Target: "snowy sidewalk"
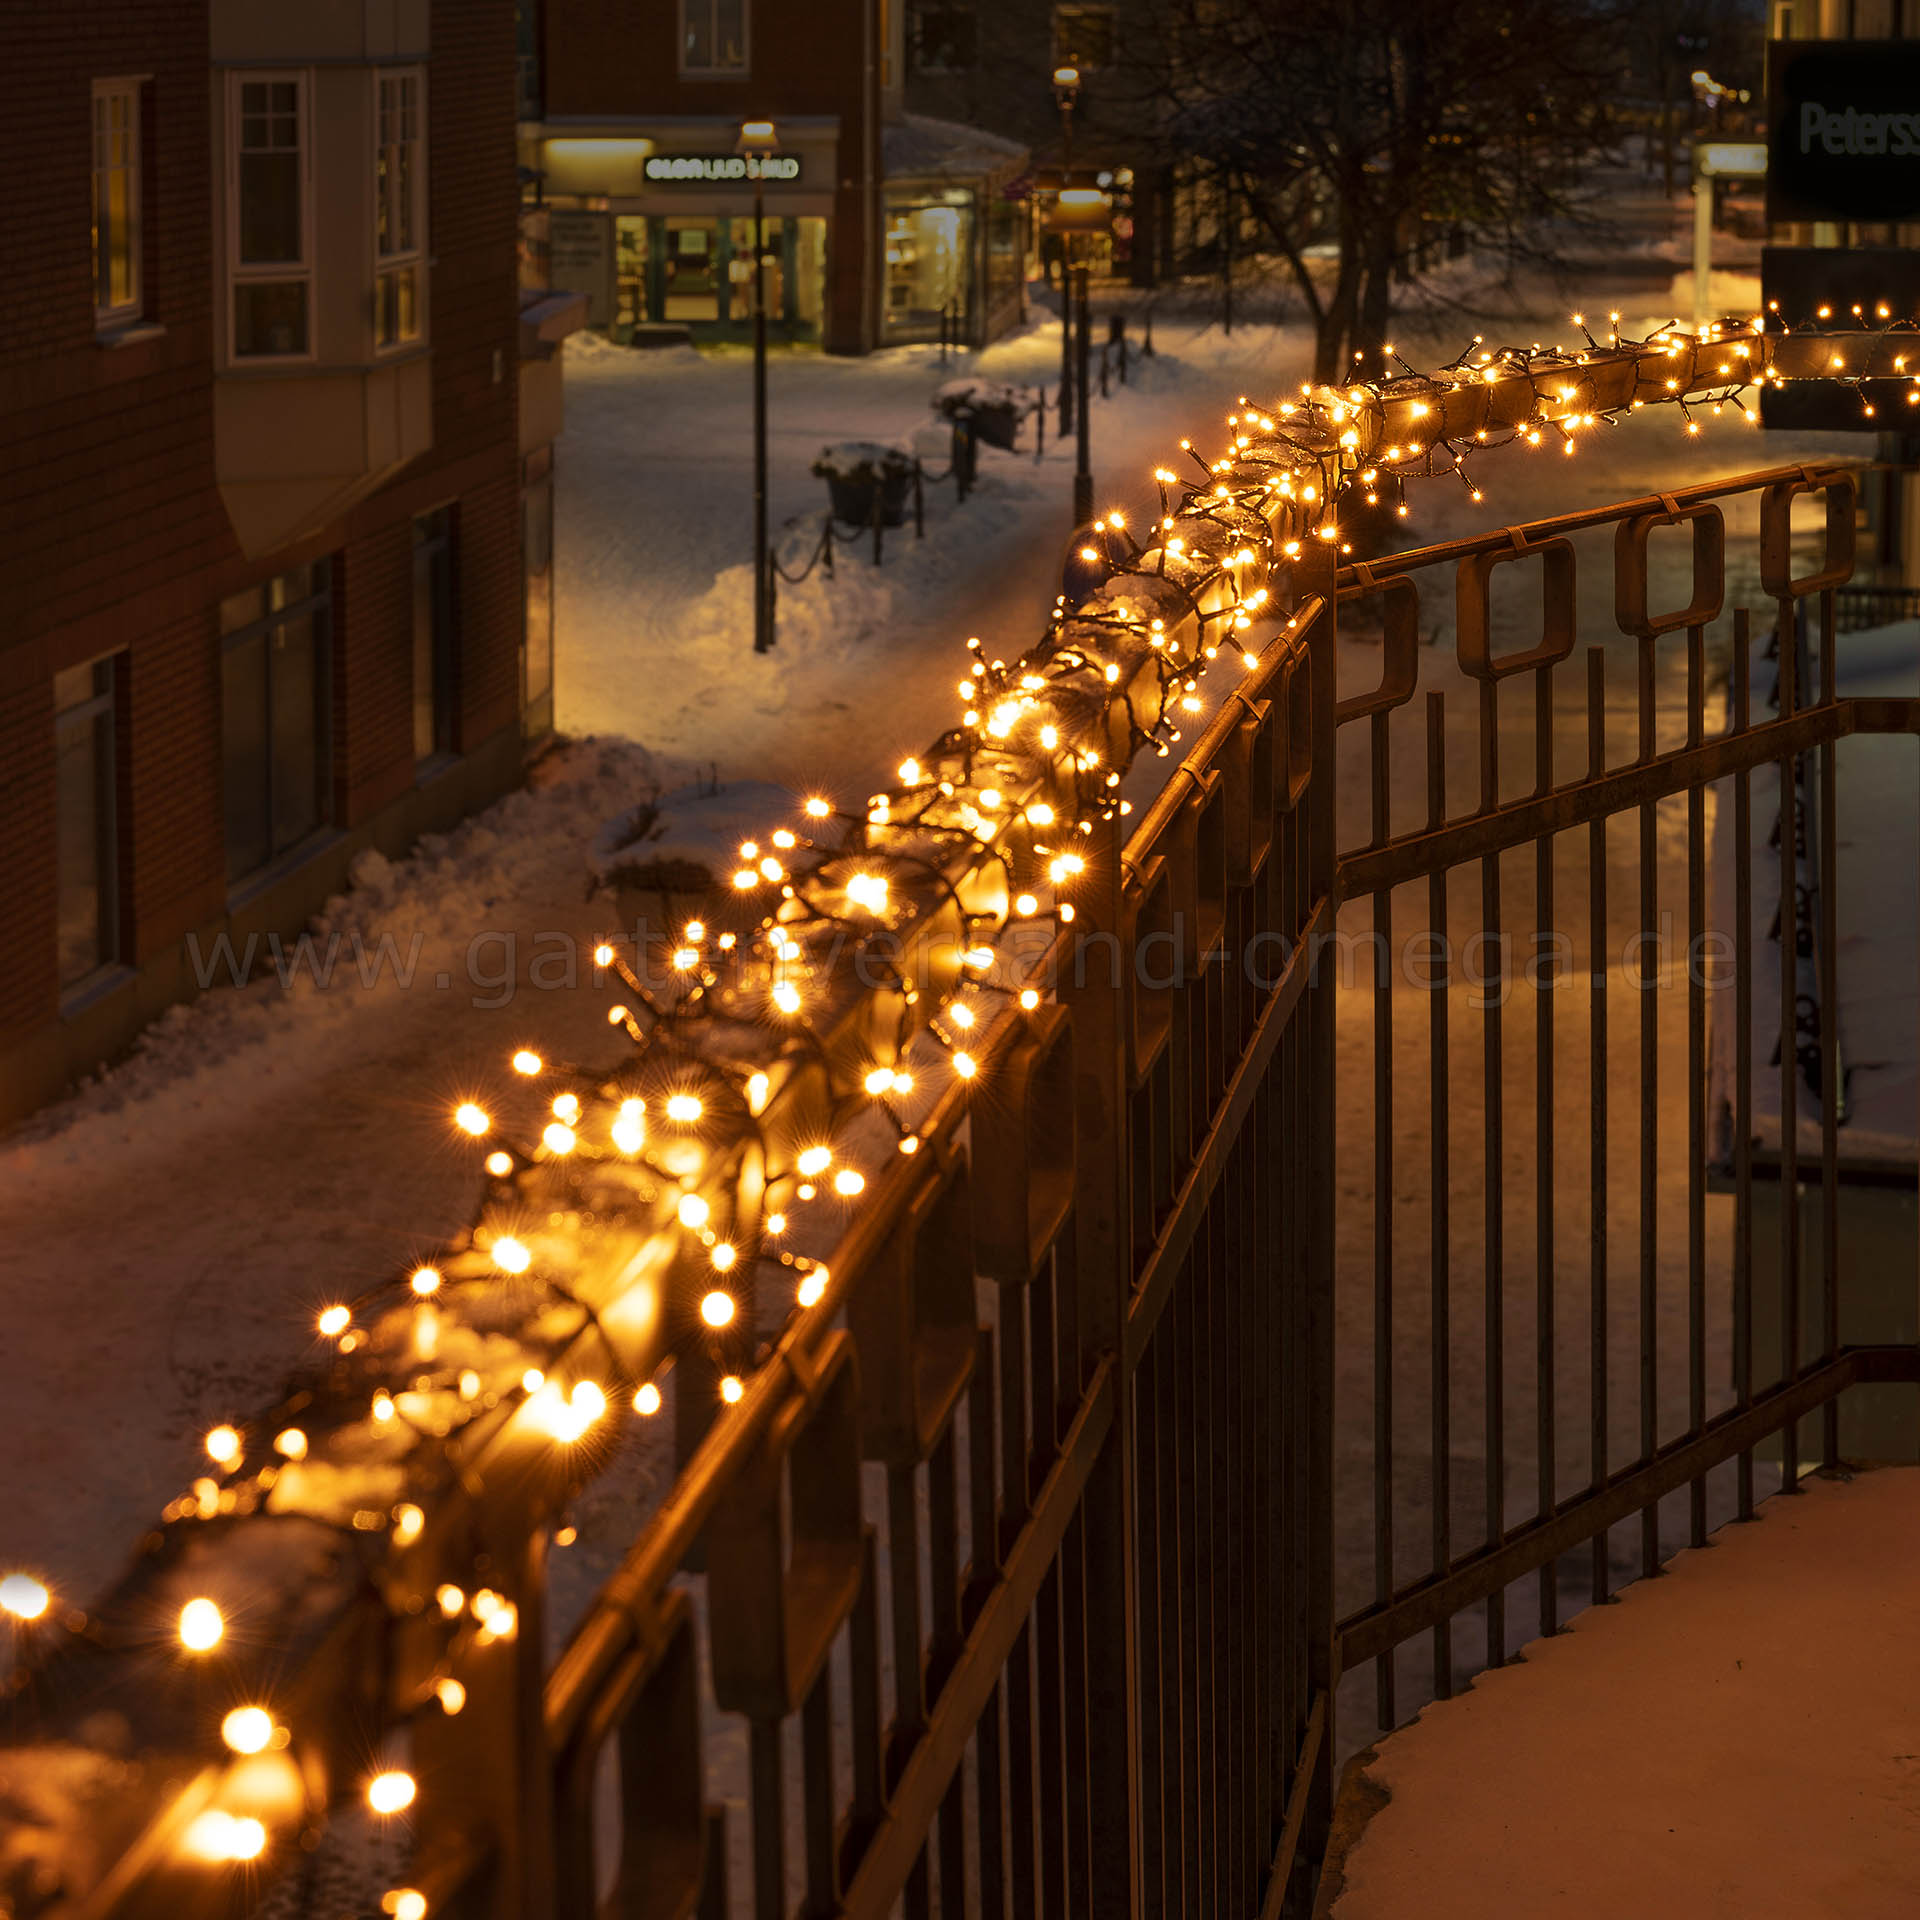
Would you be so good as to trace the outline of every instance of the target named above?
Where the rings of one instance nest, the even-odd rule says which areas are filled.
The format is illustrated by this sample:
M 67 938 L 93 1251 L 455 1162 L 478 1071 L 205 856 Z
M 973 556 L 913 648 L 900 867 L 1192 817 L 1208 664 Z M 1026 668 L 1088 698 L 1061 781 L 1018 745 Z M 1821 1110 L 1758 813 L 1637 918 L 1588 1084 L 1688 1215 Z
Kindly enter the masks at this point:
M 1634 1914 L 1781 1916 L 1783 1920 L 1890 1920 L 1913 1913 L 1920 1884 L 1920 1746 L 1913 1705 L 1920 1696 L 1920 1640 L 1913 1632 L 1914 1594 L 1920 1587 L 1920 1469 L 1884 1469 L 1844 1483 L 1806 1480 L 1800 1498 L 1775 1497 L 1753 1524 L 1724 1527 L 1706 1550 L 1683 1553 L 1663 1578 L 1628 1588 L 1617 1606 L 1592 1610 L 1384 1742 L 1342 1794 L 1345 1854 L 1329 1870 L 1331 1920 L 1586 1920 Z

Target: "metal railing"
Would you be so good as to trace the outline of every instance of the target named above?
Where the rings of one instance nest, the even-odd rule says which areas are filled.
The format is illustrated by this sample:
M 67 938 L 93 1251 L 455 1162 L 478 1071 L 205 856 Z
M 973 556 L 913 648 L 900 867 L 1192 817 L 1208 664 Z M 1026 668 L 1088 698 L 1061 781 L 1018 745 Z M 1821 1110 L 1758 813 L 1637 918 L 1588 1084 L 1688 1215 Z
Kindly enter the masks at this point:
M 1592 924 L 1608 925 L 1608 819 L 1638 824 L 1641 914 L 1658 905 L 1659 806 L 1685 796 L 1689 927 L 1704 914 L 1704 794 L 1777 765 L 1790 829 L 1801 755 L 1816 755 L 1829 836 L 1833 748 L 1852 733 L 1920 731 L 1916 702 L 1835 697 L 1831 595 L 1851 571 L 1852 477 L 1798 469 L 1592 511 L 1341 571 L 1328 510 L 1390 465 L 1446 470 L 1485 433 L 1528 432 L 1727 382 L 1724 355 L 1823 366 L 1833 344 L 1758 335 L 1509 360 L 1252 411 L 1141 549 L 1116 542 L 1114 579 L 1019 662 L 980 661 L 981 711 L 831 846 L 788 854 L 796 897 L 884 861 L 917 926 L 877 987 L 836 947 L 805 1048 L 768 1047 L 731 971 L 682 1017 L 627 1015 L 641 1071 L 576 1084 L 609 1113 L 702 1077 L 707 1132 L 676 1178 L 637 1155 L 510 1150 L 473 1233 L 417 1288 L 359 1304 L 326 1362 L 245 1433 L 238 1463 L 197 1485 L 102 1612 L 39 1651 L 0 1746 L 0 1885 L 23 1915 L 241 1911 L 258 1852 L 193 1844 L 205 1814 L 256 1821 L 268 1868 L 282 1864 L 398 1725 L 419 1787 L 410 1888 L 433 1915 L 646 1914 L 1305 1913 L 1331 1818 L 1342 1677 L 1374 1662 L 1381 1723 L 1405 1711 L 1394 1652 L 1430 1638 L 1435 1693 L 1458 1681 L 1453 1620 L 1480 1608 L 1490 1661 L 1510 1653 L 1503 1596 L 1530 1575 L 1552 1626 L 1559 1561 L 1639 1515 L 1642 1572 L 1659 1564 L 1658 1500 L 1685 1489 L 1698 1538 L 1708 1473 L 1731 1461 L 1746 1511 L 1757 1444 L 1814 1413 L 1856 1381 L 1917 1378 L 1910 1350 L 1844 1346 L 1831 1256 L 1819 1339 L 1800 1345 L 1794 1073 L 1781 1081 L 1786 1363 L 1778 1384 L 1751 1378 L 1752 939 L 1737 938 L 1732 1404 L 1716 1408 L 1707 1375 L 1702 989 L 1687 992 L 1687 1142 L 1684 1412 L 1665 1419 L 1658 1135 L 1659 1020 L 1642 999 L 1636 1439 L 1616 1446 L 1611 1368 L 1592 1369 L 1591 1452 L 1566 1488 L 1554 1214 L 1562 1165 L 1555 980 L 1536 1008 L 1534 1459 L 1507 1434 L 1504 1096 L 1466 1129 L 1448 1075 L 1453 993 L 1429 991 L 1425 1140 L 1414 1122 L 1389 983 L 1344 984 L 1339 967 L 1356 912 L 1392 950 L 1396 888 L 1425 896 L 1425 934 L 1449 937 L 1453 868 L 1479 875 L 1479 931 L 1503 938 L 1502 860 L 1534 855 L 1534 927 L 1551 928 L 1556 835 L 1585 838 Z M 876 1054 L 907 1060 L 909 990 L 950 1008 L 960 978 L 998 981 L 1007 1002 L 872 1180 L 826 1268 L 772 1253 L 757 1227 Z M 592 1382 L 669 1400 L 683 1459 L 671 1489 L 548 1673 L 542 1631 L 547 1540 L 591 1461 Z M 1724 584 L 1723 498 L 1759 492 L 1766 592 L 1822 606 L 1821 697 L 1784 685 L 1778 719 L 1752 721 L 1742 628 L 1729 728 L 1707 731 L 1706 639 Z M 1609 757 L 1605 663 L 1588 665 L 1587 765 L 1564 769 L 1551 717 L 1577 629 L 1574 542 L 1614 539 L 1617 625 L 1635 641 L 1637 748 Z M 1482 1511 L 1474 1534 L 1454 1523 L 1453 1154 L 1482 1141 Z M 248 1763 L 220 1750 L 203 1665 L 153 1654 L 156 1621 L 223 1578 L 246 1582 L 249 1630 L 216 1690 L 266 1692 L 292 1743 Z M 1456 576 L 1459 672 L 1478 702 L 1479 803 L 1450 810 L 1443 692 L 1427 691 L 1424 765 L 1398 733 L 1441 656 L 1419 646 L 1421 579 L 1444 565 Z M 1272 634 L 1130 833 L 1120 806 L 1136 754 L 1165 744 L 1211 650 L 1236 655 L 1260 620 Z M 1080 819 L 1083 872 L 1037 967 L 962 968 L 964 950 L 1039 922 L 1013 896 L 1048 885 L 1044 819 Z M 688 1328 L 711 1273 L 712 1219 L 802 1292 L 756 1352 L 753 1279 L 728 1330 Z M 1540 643 L 1497 654 L 1487 605 L 1506 563 L 1541 575 Z M 1675 615 L 1648 610 L 1647 543 L 1664 526 L 1692 539 L 1694 595 Z M 1372 1192 L 1343 1177 L 1352 1052 L 1372 1047 Z M 1532 785 L 1510 796 L 1499 746 L 1515 680 L 1535 689 Z M 1425 1147 L 1430 1258 L 1395 1254 L 1410 1145 Z M 990 724 L 1031 677 L 1068 742 L 1010 741 Z M 1342 691 L 1342 633 L 1378 606 L 1378 688 Z M 1395 1388 L 1409 1352 L 1431 1386 L 1426 1448 L 1409 1450 Z M 1826 499 L 1823 562 L 1792 576 L 1793 500 Z M 1588 1162 L 1606 1191 L 1611 1075 L 1590 1072 Z M 1476 1009 L 1484 1085 L 1504 1088 L 1502 1003 Z M 975 810 L 910 867 L 896 837 L 915 794 L 917 832 Z M 1410 1546 L 1404 1462 L 1425 1455 L 1426 1548 Z M 1664 633 L 1686 634 L 1682 699 L 1660 698 Z M 730 1725 L 744 1726 L 743 1776 L 712 1804 Z M 1611 1280 L 1605 1205 L 1586 1223 L 1590 1273 Z M 1605 1283 L 1586 1302 L 1601 1350 L 1616 1333 Z M 100 1702 L 139 1714 L 132 1742 L 101 1732 Z M 1604 1037 L 1612 970 L 1594 967 L 1590 1014 Z M 1356 791 L 1370 797 L 1370 830 L 1342 844 Z M 1512 1513 L 1513 1472 L 1531 1466 L 1534 1510 Z M 1822 1102 L 1822 1177 L 1832 1191 L 1832 1099 Z M 1751 861 L 1741 854 L 1738 927 L 1751 929 Z M 1360 1228 L 1370 1292 L 1348 1288 Z

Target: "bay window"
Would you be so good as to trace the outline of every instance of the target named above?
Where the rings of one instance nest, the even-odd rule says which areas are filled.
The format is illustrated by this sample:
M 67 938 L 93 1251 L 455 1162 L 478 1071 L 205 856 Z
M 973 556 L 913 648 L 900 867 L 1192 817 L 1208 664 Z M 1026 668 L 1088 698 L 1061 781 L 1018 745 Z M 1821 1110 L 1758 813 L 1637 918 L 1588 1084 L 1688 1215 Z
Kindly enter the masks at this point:
M 303 73 L 267 74 L 229 74 L 228 112 L 232 356 L 237 360 L 306 357 L 310 354 L 311 236 L 309 231 L 310 121 L 308 77 Z
M 426 213 L 423 126 L 424 73 L 417 70 L 381 71 L 376 75 L 375 224 L 375 344 L 384 350 L 421 338 Z

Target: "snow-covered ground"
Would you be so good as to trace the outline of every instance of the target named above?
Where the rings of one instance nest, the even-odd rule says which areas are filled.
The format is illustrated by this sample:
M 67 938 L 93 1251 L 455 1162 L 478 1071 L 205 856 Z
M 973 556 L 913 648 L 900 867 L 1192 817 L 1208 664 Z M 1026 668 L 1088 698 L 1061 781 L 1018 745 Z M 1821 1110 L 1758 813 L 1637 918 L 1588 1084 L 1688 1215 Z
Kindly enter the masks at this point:
M 1072 452 L 1049 428 L 1045 458 L 982 449 L 979 488 L 964 504 L 930 488 L 926 540 L 893 532 L 877 569 L 859 544 L 842 550 L 836 575 L 782 590 L 779 649 L 757 658 L 750 647 L 750 367 L 744 355 L 638 354 L 588 341 L 568 349 L 568 431 L 559 451 L 558 697 L 564 743 L 521 792 L 397 866 L 366 858 L 318 937 L 343 936 L 333 983 L 224 990 L 168 1017 L 124 1063 L 0 1142 L 0 1313 L 8 1330 L 0 1400 L 0 1453 L 12 1470 L 0 1535 L 0 1569 L 26 1565 L 75 1598 L 104 1586 L 162 1504 L 196 1471 L 204 1431 L 262 1401 L 311 1336 L 314 1313 L 465 1222 L 477 1189 L 473 1166 L 448 1140 L 449 1107 L 520 1044 L 585 1059 L 608 1043 L 587 952 L 608 911 L 587 898 L 588 852 L 603 821 L 697 775 L 854 795 L 956 718 L 953 682 L 968 633 L 993 635 L 1008 658 L 1042 632 L 1070 527 Z M 772 515 L 796 558 L 809 549 L 825 492 L 807 468 L 823 444 L 855 438 L 922 442 L 939 465 L 947 447 L 927 405 L 935 386 L 960 370 L 1024 384 L 1058 376 L 1059 324 L 1043 317 L 1021 335 L 945 368 L 932 348 L 902 349 L 859 362 L 777 353 L 772 370 Z M 1146 510 L 1153 466 L 1177 461 L 1181 435 L 1207 447 L 1239 393 L 1274 395 L 1299 382 L 1310 356 L 1299 327 L 1214 328 L 1161 315 L 1154 358 L 1092 411 L 1096 504 Z M 1678 419 L 1650 413 L 1600 436 L 1577 460 L 1514 450 L 1481 463 L 1482 505 L 1442 483 L 1413 495 L 1410 534 L 1424 540 L 1862 443 L 1767 437 L 1722 420 L 1691 440 Z M 618 1554 L 669 1467 L 658 1444 L 636 1440 L 582 1505 L 579 1542 L 559 1563 L 562 1619 Z M 1670 280 L 1582 287 L 1595 311 L 1620 306 L 1627 331 L 1677 312 Z M 1417 365 L 1452 358 L 1472 329 L 1454 317 L 1436 335 L 1403 330 L 1399 350 Z M 1559 308 L 1484 321 L 1489 338 L 1561 338 L 1570 332 Z M 412 977 L 364 984 L 359 964 L 385 934 Z

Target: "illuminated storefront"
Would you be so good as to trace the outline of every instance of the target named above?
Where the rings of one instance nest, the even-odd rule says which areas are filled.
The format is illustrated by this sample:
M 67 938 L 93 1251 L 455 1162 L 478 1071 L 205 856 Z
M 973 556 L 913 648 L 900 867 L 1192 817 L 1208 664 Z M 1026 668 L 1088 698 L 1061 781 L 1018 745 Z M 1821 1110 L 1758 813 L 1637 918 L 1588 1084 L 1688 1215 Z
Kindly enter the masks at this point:
M 1028 152 L 1016 143 L 953 123 L 910 114 L 884 129 L 885 172 L 883 342 L 892 343 L 940 338 L 945 329 L 956 329 L 960 339 L 979 346 L 1020 324 L 1023 317 L 1025 218 L 1022 201 Z
M 624 344 L 660 325 L 686 329 L 696 341 L 746 340 L 751 334 L 755 189 L 763 195 L 770 334 L 792 344 L 828 345 L 829 288 L 836 266 L 834 169 L 838 126 L 830 116 L 780 121 L 781 151 L 763 163 L 735 153 L 736 123 L 709 119 L 637 122 L 562 133 L 549 121 L 539 155 L 552 284 L 587 294 L 590 325 Z M 844 250 L 858 270 L 857 239 Z

